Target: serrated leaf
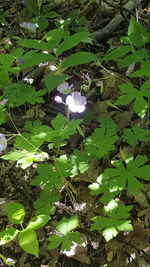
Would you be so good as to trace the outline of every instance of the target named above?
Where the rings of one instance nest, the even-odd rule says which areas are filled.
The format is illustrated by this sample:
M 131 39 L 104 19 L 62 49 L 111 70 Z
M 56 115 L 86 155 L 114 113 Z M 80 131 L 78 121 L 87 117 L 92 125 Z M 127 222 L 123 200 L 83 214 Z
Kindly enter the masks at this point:
M 49 192 L 49 190 L 45 189 L 44 189 L 40 195 L 39 199 L 34 202 L 35 215 L 37 216 L 42 214 L 51 215 L 55 213 L 56 207 L 54 206 L 53 205 L 54 202 L 58 202 L 60 199 L 59 190 L 55 189 Z
M 150 130 L 146 130 L 142 128 L 141 129 L 138 125 L 134 125 L 131 129 L 127 129 L 127 127 L 124 131 L 124 133 L 123 137 L 128 143 L 128 144 L 132 145 L 136 145 L 139 141 L 143 142 L 147 142 L 150 141 Z
M 130 216 L 129 212 L 132 208 L 132 206 L 128 206 L 118 205 L 118 203 L 113 200 L 111 200 L 110 203 L 109 202 L 107 206 L 104 206 L 104 214 L 108 217 L 97 216 L 93 218 L 92 219 L 93 223 L 91 227 L 91 230 L 100 230 L 107 241 L 111 240 L 111 239 L 117 235 L 118 231 L 132 230 L 132 225 L 131 225 L 129 220 L 125 220 Z
M 149 165 L 143 166 L 147 161 L 146 157 L 144 156 L 138 155 L 134 160 L 132 156 L 128 156 L 126 160 L 125 159 L 126 164 L 126 168 L 121 161 L 116 161 L 112 162 L 113 168 L 109 168 L 104 171 L 104 175 L 111 178 L 109 187 L 111 188 L 115 187 L 117 191 L 117 187 L 120 190 L 126 188 L 126 184 L 129 192 L 129 193 L 134 194 L 138 194 L 143 187 L 144 187 L 142 183 L 136 179 L 139 178 L 146 180 L 150 180 L 149 175 L 150 170 L 150 166 Z
M 14 202 L 10 202 L 8 205 L 8 218 L 11 223 L 17 224 L 21 224 L 23 222 L 25 214 L 25 211 L 23 205 L 19 204 L 21 203 Z
M 42 214 L 34 217 L 29 221 L 25 230 L 29 229 L 36 230 L 44 226 L 48 222 L 50 218 L 49 216 L 45 214 Z
M 92 54 L 94 53 L 88 52 L 79 52 L 74 54 L 73 54 L 66 58 L 65 59 L 62 64 L 62 67 L 65 68 L 71 67 L 82 64 L 88 63 L 92 61 L 96 61 L 97 59 L 96 55 Z
M 19 233 L 18 236 L 19 243 L 20 245 L 26 252 L 35 256 L 38 257 L 39 251 L 39 245 L 35 231 L 34 231 L 30 229 L 28 230 L 24 230 Z
M 35 89 L 33 86 L 25 84 L 14 83 L 10 83 L 10 84 L 5 86 L 3 89 L 4 98 L 6 98 L 9 100 L 8 103 L 10 107 L 17 107 L 22 105 L 27 102 L 28 103 L 32 104 L 39 103 L 43 103 L 44 101 L 42 97 L 46 92 L 46 90 L 45 89 L 37 91 Z
M 117 141 L 118 137 L 116 134 L 116 130 L 114 126 L 112 127 L 111 121 L 107 118 L 105 118 L 106 122 L 108 120 L 109 122 L 103 125 L 102 123 L 101 127 L 95 129 L 94 133 L 84 141 L 85 147 L 86 150 L 89 155 L 94 155 L 92 156 L 96 157 L 100 158 L 108 155 L 110 151 L 111 151 L 115 148 L 114 143 Z M 110 128 L 109 126 L 110 123 Z
M 19 231 L 16 229 L 12 227 L 8 227 L 10 228 L 7 228 L 4 230 L 0 232 L 0 245 L 3 245 L 9 242 L 14 239 L 17 235 Z
M 56 53 L 60 54 L 61 53 L 74 47 L 79 44 L 79 43 L 83 41 L 88 37 L 89 37 L 89 32 L 80 32 L 76 33 L 74 35 L 70 36 L 67 38 L 59 45 L 57 51 L 56 49 Z

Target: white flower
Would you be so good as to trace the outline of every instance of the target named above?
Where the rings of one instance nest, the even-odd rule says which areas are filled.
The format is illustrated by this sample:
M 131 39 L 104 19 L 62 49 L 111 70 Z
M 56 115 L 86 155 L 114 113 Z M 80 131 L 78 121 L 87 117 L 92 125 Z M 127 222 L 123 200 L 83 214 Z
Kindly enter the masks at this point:
M 73 92 L 72 95 L 67 96 L 66 101 L 66 105 L 68 105 L 69 110 L 73 112 L 76 112 L 81 113 L 85 110 L 85 106 L 87 102 L 85 97 L 80 95 L 82 94 L 79 92 Z
M 73 86 L 73 84 L 70 85 L 70 87 L 68 82 L 63 82 L 65 83 L 61 83 L 57 88 L 57 92 L 58 91 L 61 93 L 66 94 L 70 93 L 70 91 Z
M 8 99 L 3 99 L 0 103 L 0 105 L 5 105 L 7 103 Z
M 22 28 L 24 28 L 34 32 L 36 31 L 36 25 L 29 22 L 22 22 L 24 23 L 21 23 L 18 25 Z
M 7 145 L 7 140 L 3 134 L 1 132 L 0 134 L 0 151 L 2 151 L 6 149 Z

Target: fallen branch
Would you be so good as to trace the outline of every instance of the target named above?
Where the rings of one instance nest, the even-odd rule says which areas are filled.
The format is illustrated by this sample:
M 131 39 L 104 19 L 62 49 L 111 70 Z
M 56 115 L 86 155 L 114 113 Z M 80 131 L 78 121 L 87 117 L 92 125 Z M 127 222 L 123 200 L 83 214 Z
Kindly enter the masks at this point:
M 112 33 L 120 24 L 121 23 L 124 21 L 124 18 L 120 13 L 119 11 L 114 18 L 106 25 L 106 27 L 93 33 L 92 36 L 98 41 L 102 41 L 104 39 L 108 38 Z M 126 16 L 128 16 L 131 11 L 139 4 L 140 4 L 142 0 L 137 0 L 133 1 L 129 1 L 126 5 L 124 5 L 123 9 L 128 11 L 126 11 Z

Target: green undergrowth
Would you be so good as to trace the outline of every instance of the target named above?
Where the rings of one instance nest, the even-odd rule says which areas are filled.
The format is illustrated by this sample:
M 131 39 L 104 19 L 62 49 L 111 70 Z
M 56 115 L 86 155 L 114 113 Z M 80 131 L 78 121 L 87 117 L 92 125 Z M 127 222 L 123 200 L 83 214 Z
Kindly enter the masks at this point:
M 0 158 L 7 160 L 16 161 L 21 168 L 25 169 L 30 167 L 35 161 L 37 165 L 37 175 L 32 179 L 30 186 L 40 187 L 41 191 L 39 198 L 33 203 L 34 215 L 25 226 L 24 221 L 26 207 L 16 202 L 10 202 L 8 206 L 8 221 L 15 226 L 8 227 L 0 232 L 0 245 L 4 245 L 17 237 L 21 247 L 28 253 L 38 257 L 39 253 L 39 244 L 36 232 L 39 228 L 51 223 L 57 212 L 55 202 L 59 202 L 63 193 L 70 191 L 75 195 L 75 189 L 72 182 L 76 177 L 89 171 L 91 161 L 98 162 L 108 162 L 97 177 L 88 181 L 89 193 L 98 200 L 98 205 L 103 205 L 103 211 L 94 216 L 88 226 L 89 231 L 100 232 L 108 242 L 121 231 L 133 231 L 132 215 L 133 205 L 128 205 L 119 199 L 123 191 L 132 195 L 139 194 L 144 188 L 144 184 L 150 180 L 149 174 L 150 170 L 149 159 L 146 154 L 140 154 L 135 147 L 142 143 L 146 144 L 150 141 L 149 118 L 150 76 L 150 55 L 149 50 L 150 34 L 133 16 L 130 20 L 127 36 L 121 38 L 119 47 L 115 48 L 100 59 L 92 52 L 87 52 L 87 48 L 94 42 L 88 29 L 77 27 L 77 32 L 72 33 L 72 28 L 69 32 L 69 22 L 63 25 L 56 18 L 56 28 L 48 31 L 46 26 L 49 16 L 58 18 L 59 14 L 52 11 L 45 13 L 39 4 L 34 11 L 26 0 L 28 12 L 37 18 L 36 22 L 42 34 L 42 39 L 30 38 L 30 32 L 26 38 L 15 37 L 15 48 L 10 53 L 6 52 L 0 55 L 0 77 L 1 95 L 0 100 L 9 99 L 5 105 L 0 104 L 0 124 L 5 127 L 5 122 L 10 118 L 17 131 L 12 133 L 13 143 L 13 149 L 6 150 Z M 118 86 L 118 98 L 113 101 L 113 106 L 121 110 L 130 106 L 139 122 L 129 128 L 120 128 L 110 116 L 95 119 L 96 125 L 94 129 L 87 130 L 85 117 L 81 115 L 79 119 L 70 119 L 69 115 L 58 114 L 45 125 L 40 120 L 26 121 L 23 129 L 18 129 L 11 117 L 14 109 L 25 105 L 30 107 L 39 103 L 44 105 L 46 97 L 55 91 L 56 87 L 69 78 L 69 71 L 75 67 L 85 63 L 103 67 L 109 61 L 116 62 L 119 68 L 126 72 L 124 82 Z M 72 216 L 63 216 L 56 221 L 55 233 L 48 237 L 48 249 L 58 248 L 62 251 L 69 251 L 74 243 L 83 243 L 83 236 L 84 222 L 77 213 Z M 57 70 L 49 77 L 44 78 L 44 88 L 37 90 L 34 85 L 27 84 L 19 80 L 23 71 L 48 62 L 55 65 Z M 68 152 L 66 148 L 71 146 L 71 140 L 75 135 L 79 135 L 80 143 L 74 151 Z M 126 154 L 123 150 L 121 156 L 117 158 L 120 143 L 130 148 L 131 153 Z M 82 43 L 82 52 L 75 52 L 74 47 Z M 76 19 L 76 24 L 78 20 L 73 12 L 70 21 Z M 44 16 L 44 23 L 41 22 Z M 7 261 L 7 265 L 12 265 Z

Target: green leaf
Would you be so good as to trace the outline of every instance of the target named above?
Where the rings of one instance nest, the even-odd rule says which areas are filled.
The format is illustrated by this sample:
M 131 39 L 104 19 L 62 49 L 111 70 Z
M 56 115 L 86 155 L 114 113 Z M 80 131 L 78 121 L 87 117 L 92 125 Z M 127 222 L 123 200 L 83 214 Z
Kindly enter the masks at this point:
M 58 47 L 56 53 L 60 54 L 61 53 L 74 47 L 80 43 L 80 42 L 84 42 L 84 41 L 88 36 L 89 38 L 89 33 L 87 32 L 80 32 L 76 33 L 74 35 L 70 36 L 63 41 Z
M 50 191 L 46 189 L 44 189 L 41 193 L 39 199 L 37 199 L 34 203 L 35 215 L 37 216 L 42 214 L 51 215 L 55 213 L 56 207 L 54 206 L 53 205 L 54 202 L 56 202 L 60 201 L 60 195 L 59 190 L 58 190 L 54 188 Z
M 136 19 L 132 16 L 130 20 L 130 23 L 128 29 L 128 36 L 132 44 L 133 45 L 137 47 L 140 47 L 145 45 L 149 40 L 149 35 L 141 24 L 135 20 Z
M 144 156 L 138 155 L 134 160 L 133 157 L 129 155 L 125 161 L 126 165 L 126 167 L 125 168 L 122 162 L 123 161 L 116 160 L 118 161 L 112 161 L 113 168 L 109 168 L 104 171 L 104 175 L 111 178 L 109 186 L 110 188 L 114 188 L 117 190 L 121 190 L 127 188 L 130 194 L 137 194 L 141 191 L 140 190 L 144 188 L 144 185 L 136 178 L 140 178 L 143 179 L 147 181 L 150 180 L 149 175 L 150 169 L 150 165 L 143 165 L 147 162 L 147 158 Z
M 29 229 L 36 230 L 44 226 L 48 222 L 50 218 L 49 216 L 45 214 L 41 214 L 41 215 L 36 216 L 31 219 L 28 223 L 26 229 L 26 230 Z
M 32 104 L 39 103 L 43 103 L 44 101 L 42 97 L 46 92 L 46 90 L 45 89 L 37 91 L 35 89 L 33 86 L 25 84 L 13 83 L 9 83 L 11 84 L 7 85 L 3 88 L 3 92 L 4 98 L 6 98 L 9 100 L 8 103 L 10 107 L 17 107 L 22 105 L 27 102 L 28 103 Z
M 93 224 L 90 229 L 91 231 L 95 230 L 102 231 L 103 236 L 105 237 L 106 241 L 109 241 L 110 240 L 117 235 L 118 231 L 129 231 L 133 230 L 133 228 L 131 224 L 131 221 L 127 220 L 126 220 L 129 216 L 130 215 L 129 212 L 132 208 L 132 206 L 126 206 L 120 205 L 116 202 L 113 200 L 111 200 L 107 206 L 104 206 L 104 216 L 97 216 L 93 218 L 92 217 Z
M 47 239 L 51 242 L 50 243 L 48 246 L 48 249 L 51 249 L 49 250 L 57 248 L 62 242 L 63 238 L 61 236 L 55 235 L 57 236 L 52 236 Z
M 4 54 L 1 54 L 0 57 L 0 64 L 2 64 L 5 69 L 5 70 L 10 68 L 11 64 L 12 65 L 16 58 L 14 58 L 16 57 L 10 54 L 6 54 L 8 53 Z
M 103 59 L 104 60 L 115 60 L 120 57 L 122 57 L 129 53 L 132 49 L 133 48 L 129 45 L 125 45 L 127 46 L 122 46 L 117 48 L 104 56 Z
M 100 127 L 95 129 L 94 133 L 84 141 L 85 147 L 86 150 L 89 155 L 96 157 L 101 158 L 108 155 L 110 151 L 111 151 L 115 148 L 114 143 L 117 141 L 118 137 L 116 134 L 116 132 L 115 125 L 111 119 L 107 118 L 102 118 L 100 121 L 101 125 Z
M 61 221 L 57 224 L 56 229 L 58 231 L 65 235 L 66 235 L 73 230 L 78 227 L 78 220 L 77 216 L 73 216 L 69 218 L 63 217 Z
M 9 242 L 14 239 L 17 235 L 19 231 L 16 229 L 12 227 L 8 227 L 10 228 L 7 228 L 4 230 L 0 232 L 0 245 L 3 245 Z
M 109 202 L 117 196 L 120 192 L 119 188 L 117 187 L 116 189 L 113 185 L 113 187 L 110 187 L 110 178 L 103 174 L 102 174 L 97 178 L 96 182 L 95 182 L 88 186 L 91 191 L 90 195 L 97 195 L 102 194 L 104 195 L 100 197 L 100 201 L 105 204 L 109 203 Z
M 39 246 L 36 234 L 33 230 L 29 229 L 30 230 L 24 230 L 19 233 L 18 236 L 19 243 L 20 245 L 26 252 L 35 256 L 38 257 L 39 250 Z
M 127 127 L 124 131 L 124 133 L 123 137 L 128 144 L 133 145 L 137 145 L 139 141 L 144 142 L 149 142 L 150 140 L 150 130 L 146 130 L 142 128 L 141 129 L 138 125 L 134 125 L 131 129 L 127 129 Z
M 150 77 L 150 60 L 147 59 L 147 60 L 143 62 L 141 68 L 134 72 L 129 75 L 129 77 L 144 77 L 142 76 L 146 77 L 144 76 L 149 77 Z
M 48 92 L 50 92 L 60 84 L 68 78 L 68 75 L 64 74 L 62 75 L 55 75 L 45 78 L 44 81 L 46 87 Z
M 118 105 L 124 105 L 128 104 L 132 101 L 135 100 L 134 105 L 133 103 L 133 108 L 136 113 L 142 118 L 145 116 L 147 111 L 148 105 L 147 101 L 143 98 L 145 91 L 146 90 L 138 90 L 134 88 L 132 84 L 128 83 L 130 84 L 123 84 L 119 86 L 122 92 L 126 94 L 120 96 L 116 101 L 115 104 Z
M 28 12 L 33 15 L 38 15 L 39 14 L 39 10 L 37 1 L 35 0 L 24 0 L 25 3 L 27 8 Z
M 47 18 L 45 16 L 41 15 L 40 15 L 37 20 L 37 23 L 40 30 L 43 31 L 47 28 L 49 24 Z
M 25 211 L 23 205 L 19 204 L 21 203 L 14 202 L 10 202 L 8 205 L 8 218 L 11 223 L 17 224 L 21 224 L 23 222 L 25 214 Z
M 95 56 L 93 53 L 89 52 L 79 52 L 74 54 L 73 54 L 66 58 L 65 59 L 62 64 L 62 67 L 65 68 L 71 67 L 82 64 L 89 63 L 89 62 L 97 60 L 96 54 Z
M 36 53 L 32 55 L 26 55 L 26 54 L 22 56 L 22 59 L 24 59 L 25 63 L 21 64 L 20 67 L 22 70 L 28 68 L 32 66 L 35 66 L 41 63 L 52 62 L 56 61 L 55 60 L 54 56 L 53 56 L 49 54 L 40 53 Z

